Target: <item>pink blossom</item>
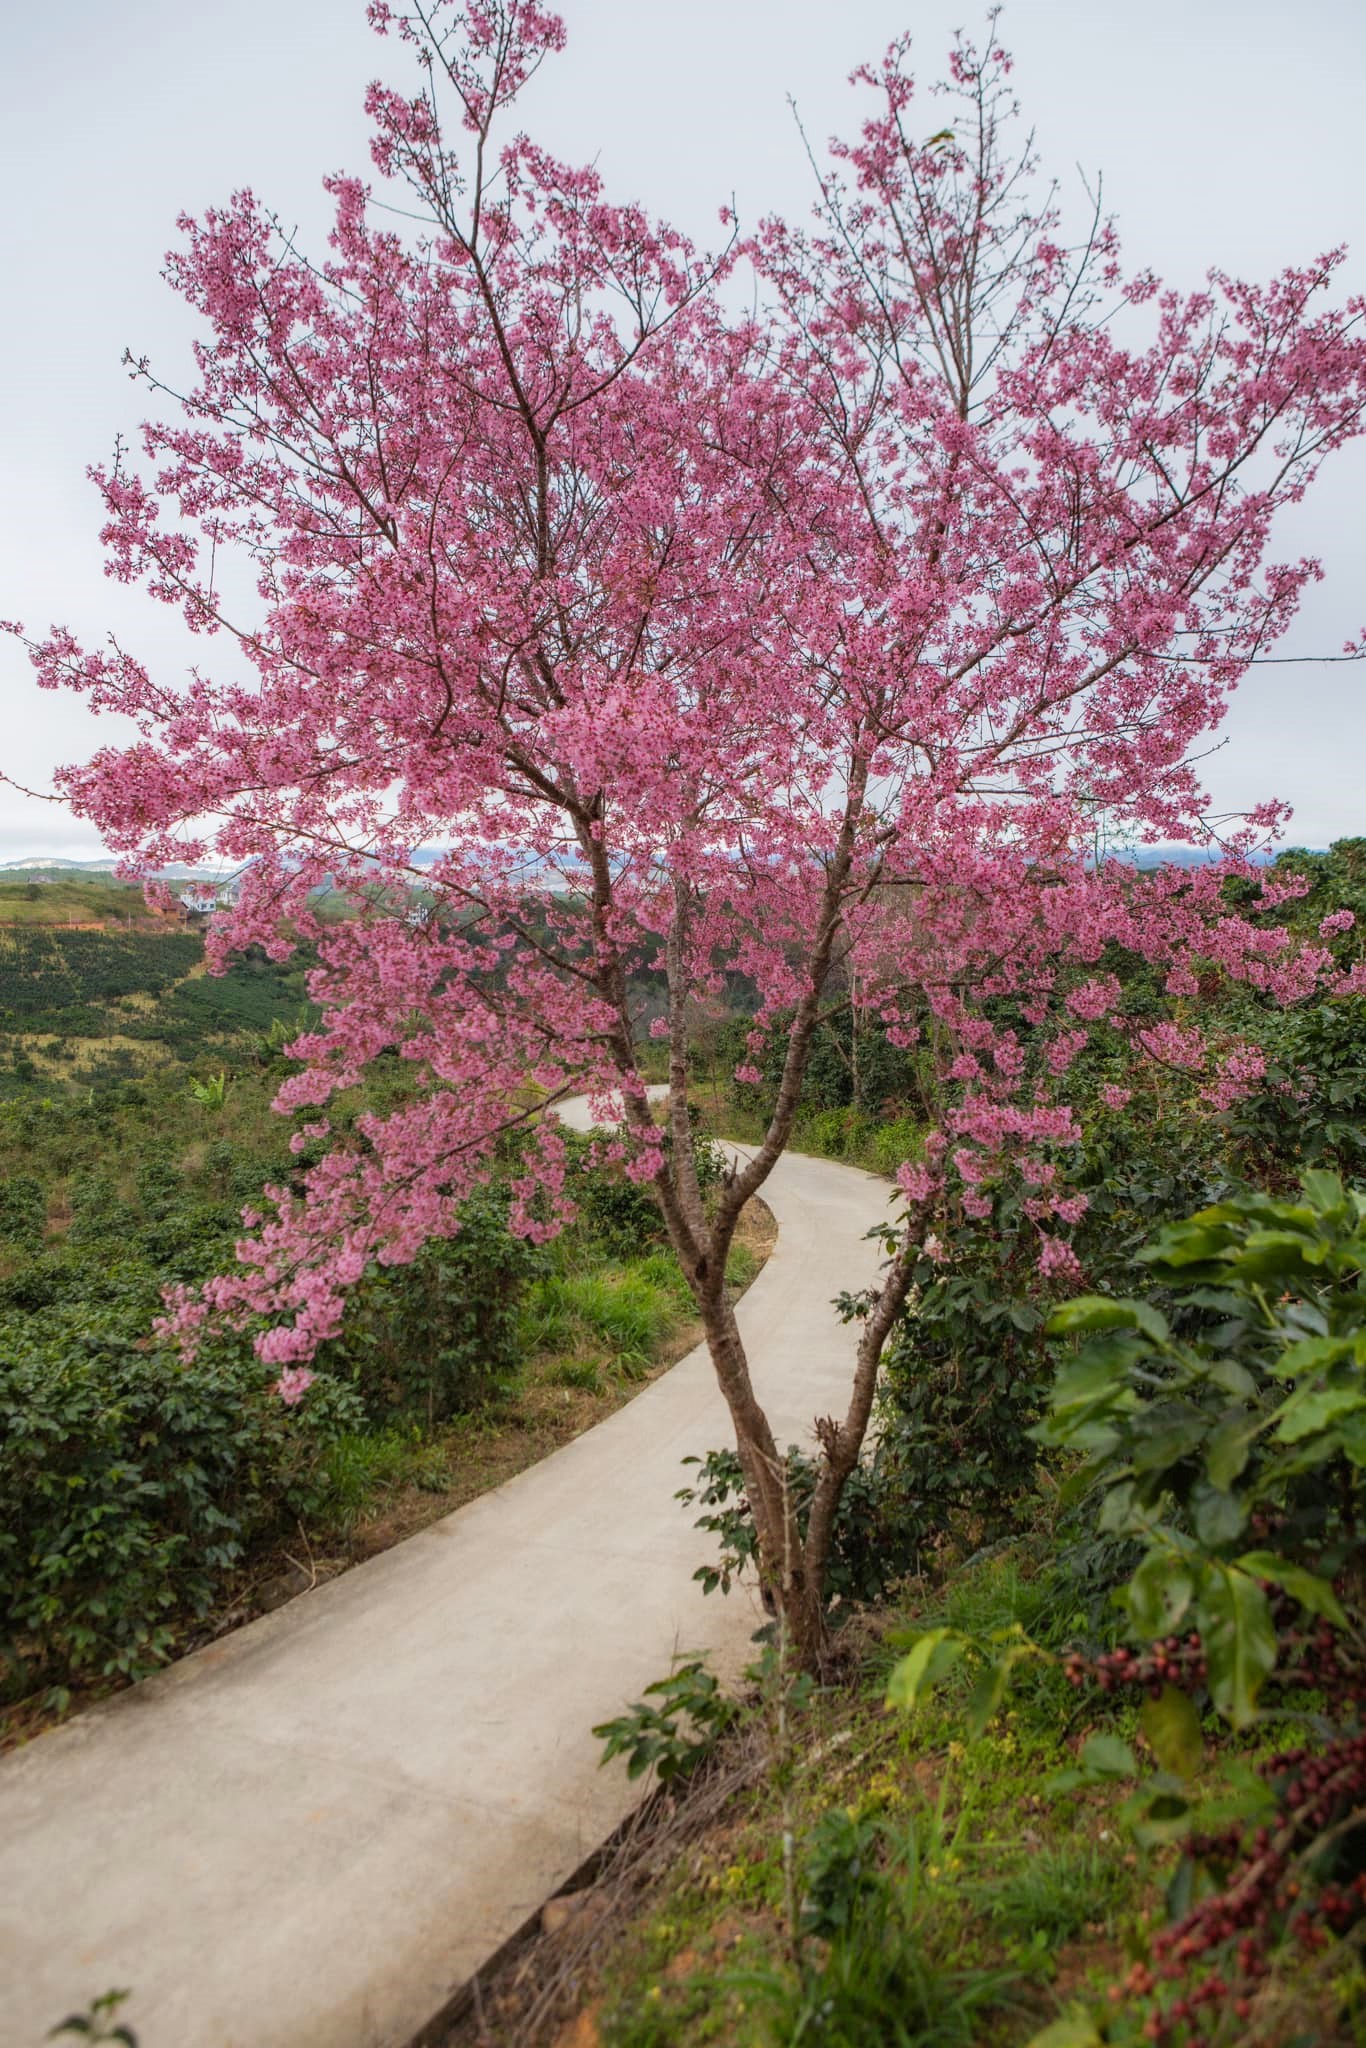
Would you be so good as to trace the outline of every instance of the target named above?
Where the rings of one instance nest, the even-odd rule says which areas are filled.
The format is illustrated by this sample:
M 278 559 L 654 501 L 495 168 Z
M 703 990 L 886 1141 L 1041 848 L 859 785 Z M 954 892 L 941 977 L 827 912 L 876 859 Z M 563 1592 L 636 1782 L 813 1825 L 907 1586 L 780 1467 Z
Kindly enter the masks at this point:
M 1219 1110 L 1225 1110 L 1254 1092 L 1266 1074 L 1266 1058 L 1260 1047 L 1246 1046 L 1227 1054 L 1221 1062 L 1214 1079 L 1201 1090 L 1202 1098 Z
M 1318 927 L 1320 936 L 1330 938 L 1344 933 L 1354 928 L 1356 921 L 1355 913 L 1349 908 L 1344 907 L 1330 913 L 1323 918 Z
M 1045 1055 L 1050 1070 L 1059 1077 L 1068 1070 L 1088 1042 L 1088 1035 L 1085 1031 L 1059 1032 L 1048 1047 Z
M 1204 1041 L 1200 1032 L 1192 1028 L 1183 1028 L 1167 1020 L 1141 1030 L 1137 1034 L 1139 1045 L 1157 1061 L 1179 1071 L 1195 1071 L 1203 1065 L 1205 1053 Z
M 921 1205 L 930 1199 L 939 1185 L 938 1179 L 922 1164 L 906 1162 L 897 1171 L 895 1178 L 896 1184 L 910 1204 Z
M 1099 1021 L 1120 999 L 1120 987 L 1114 975 L 1105 975 L 1087 980 L 1071 991 L 1066 998 L 1067 1007 L 1077 1016 L 1087 1021 Z
M 371 20 L 414 60 L 412 78 L 369 90 L 374 171 L 402 182 L 397 211 L 354 173 L 331 177 L 332 236 L 310 257 L 248 191 L 181 223 L 166 270 L 198 333 L 190 389 L 97 476 L 108 572 L 172 609 L 202 643 L 187 675 L 59 625 L 28 643 L 41 688 L 74 692 L 120 736 L 58 782 L 131 875 L 210 858 L 242 879 L 207 940 L 213 972 L 250 946 L 281 962 L 304 944 L 317 1023 L 299 1034 L 275 1102 L 311 1152 L 334 1103 L 397 1058 L 408 1081 L 248 1214 L 236 1268 L 166 1303 L 165 1331 L 192 1346 L 212 1327 L 248 1330 L 285 1387 L 338 1329 L 357 1278 L 451 1235 L 519 1132 L 510 1227 L 540 1243 L 573 1218 L 562 1133 L 527 1105 L 580 1089 L 627 1129 L 605 1166 L 656 1191 L 678 1246 L 696 1250 L 696 1188 L 651 1123 L 633 1039 L 631 974 L 644 965 L 664 986 L 654 1037 L 688 1070 L 700 1019 L 738 987 L 754 1005 L 739 1082 L 782 1059 L 793 1087 L 839 1017 L 878 1018 L 894 1046 L 925 1046 L 925 1087 L 943 1087 L 940 1125 L 900 1187 L 912 1203 L 939 1177 L 983 1221 L 995 1187 L 1020 1188 L 1040 1224 L 1065 1215 L 1067 1154 L 1080 1135 L 1064 1079 L 1096 1025 L 1194 1082 L 1212 1068 L 1200 1028 L 1128 1021 L 1106 958 L 1129 956 L 1188 995 L 1207 966 L 1269 1002 L 1298 1002 L 1366 987 L 1366 964 L 1338 968 L 1331 917 L 1313 943 L 1228 899 L 1282 812 L 1259 805 L 1222 864 L 1146 874 L 1094 855 L 1097 818 L 1134 844 L 1201 839 L 1207 807 L 1198 768 L 1241 676 L 1287 632 L 1317 564 L 1274 559 L 1272 531 L 1366 418 L 1366 340 L 1331 253 L 1256 284 L 1219 272 L 1187 291 L 1126 271 L 1113 227 L 1075 247 L 1012 141 L 1008 58 L 994 37 L 953 46 L 942 108 L 919 106 L 903 43 L 860 73 L 868 115 L 834 153 L 810 231 L 772 219 L 718 260 L 525 135 L 519 94 L 565 33 L 536 0 L 422 10 L 371 0 Z M 756 1193 L 791 1134 L 778 1123 L 724 1198 Z M 1256 1082 L 1251 1053 L 1228 1053 L 1208 1086 L 1222 1103 Z M 320 918 L 323 886 L 342 892 L 354 916 Z M 1039 1257 L 1058 1276 L 1071 1253 L 1050 1237 Z M 959 329 L 986 305 L 990 338 Z
M 297 1405 L 309 1387 L 314 1383 L 315 1374 L 305 1366 L 285 1367 L 275 1385 L 275 1391 L 287 1407 Z
M 1098 1092 L 1101 1100 L 1108 1109 L 1115 1112 L 1123 1110 L 1132 1098 L 1132 1090 L 1112 1083 L 1101 1084 Z
M 1079 1284 L 1083 1277 L 1081 1265 L 1071 1246 L 1060 1239 L 1044 1236 L 1040 1241 L 1037 1269 L 1043 1278 L 1061 1281 L 1069 1285 Z

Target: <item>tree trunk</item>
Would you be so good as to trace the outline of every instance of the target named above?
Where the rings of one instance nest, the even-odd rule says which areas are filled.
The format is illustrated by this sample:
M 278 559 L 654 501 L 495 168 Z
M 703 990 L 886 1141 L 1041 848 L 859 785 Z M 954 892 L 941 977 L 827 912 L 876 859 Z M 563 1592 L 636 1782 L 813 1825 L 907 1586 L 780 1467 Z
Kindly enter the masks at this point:
M 734 1423 L 737 1449 L 756 1536 L 762 1598 L 779 1623 L 787 1657 L 794 1666 L 819 1676 L 829 1655 L 826 1584 L 839 1502 L 866 1440 L 883 1347 L 906 1298 L 915 1250 L 908 1234 L 893 1260 L 866 1318 L 858 1347 L 849 1407 L 841 1422 L 829 1417 L 816 1425 L 823 1457 L 803 1536 L 790 1493 L 787 1465 L 753 1389 L 743 1342 L 732 1309 L 719 1288 L 702 1303 L 708 1347 Z

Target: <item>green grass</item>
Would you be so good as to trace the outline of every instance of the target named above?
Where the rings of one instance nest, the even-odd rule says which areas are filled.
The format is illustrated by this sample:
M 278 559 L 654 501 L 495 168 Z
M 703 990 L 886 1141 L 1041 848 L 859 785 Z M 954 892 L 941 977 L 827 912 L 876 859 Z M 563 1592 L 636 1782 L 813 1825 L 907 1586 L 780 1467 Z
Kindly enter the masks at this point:
M 140 886 L 107 879 L 64 879 L 41 883 L 20 878 L 0 881 L 0 925 L 38 926 L 98 922 L 148 921 L 150 917 Z
M 1045 1795 L 1046 1781 L 1069 1762 L 1077 1697 L 1062 1680 L 1025 1685 L 979 1741 L 967 1740 L 963 1702 L 947 1691 L 909 1716 L 884 1712 L 882 1700 L 897 1633 L 953 1615 L 959 1625 L 990 1629 L 1019 1619 L 1046 1636 L 1067 1631 L 1072 1603 L 1065 1581 L 1036 1567 L 1028 1546 L 949 1572 L 937 1602 L 917 1596 L 876 1616 L 852 1685 L 798 1707 L 794 1764 L 737 1798 L 719 1826 L 685 1853 L 608 1956 L 603 1971 L 600 2029 L 605 2048 L 782 2048 L 797 2042 L 833 2048 L 1020 2048 L 1075 1997 L 1102 2002 L 1117 1953 L 1141 1935 L 1157 1904 L 1160 1869 L 1127 1853 L 1117 1810 L 1129 1787 L 1107 1785 L 1061 1800 Z M 790 1828 L 807 1932 L 794 1943 L 788 1922 L 782 1841 Z M 831 1841 L 857 1853 L 831 1859 Z
M 525 1356 L 549 1355 L 557 1360 L 558 1384 L 595 1389 L 604 1371 L 629 1379 L 641 1377 L 655 1363 L 662 1346 L 696 1311 L 674 1253 L 662 1250 L 629 1260 L 602 1259 L 571 1236 L 551 1248 L 558 1268 L 532 1285 L 520 1312 L 519 1343 Z M 754 1278 L 762 1262 L 747 1245 L 734 1245 L 727 1260 L 727 1283 L 734 1292 L 742 1292 Z
M 604 1389 L 604 1377 L 598 1363 L 592 1359 L 567 1358 L 556 1361 L 546 1376 L 549 1384 L 599 1395 Z
M 1132 1884 L 1128 1870 L 1093 1845 L 1046 1848 L 1001 1877 L 979 1879 L 965 1889 L 980 1914 L 1004 1942 L 1019 1941 L 1036 1948 L 1053 1949 L 1083 1933 L 1086 1927 L 1122 1905 Z
M 640 1376 L 652 1362 L 657 1349 L 687 1313 L 688 1301 L 682 1277 L 673 1258 L 660 1254 L 633 1261 L 603 1265 L 584 1271 L 552 1273 L 533 1284 L 522 1311 L 520 1337 L 524 1353 L 564 1354 L 577 1359 L 587 1352 L 603 1352 L 611 1369 L 628 1377 Z
M 323 1450 L 312 1489 L 312 1506 L 318 1527 L 329 1535 L 349 1535 L 363 1514 L 373 1512 L 386 1498 L 410 1486 L 440 1494 L 451 1483 L 448 1445 L 439 1438 L 427 1438 L 416 1424 L 394 1425 L 383 1429 L 351 1433 L 336 1438 Z

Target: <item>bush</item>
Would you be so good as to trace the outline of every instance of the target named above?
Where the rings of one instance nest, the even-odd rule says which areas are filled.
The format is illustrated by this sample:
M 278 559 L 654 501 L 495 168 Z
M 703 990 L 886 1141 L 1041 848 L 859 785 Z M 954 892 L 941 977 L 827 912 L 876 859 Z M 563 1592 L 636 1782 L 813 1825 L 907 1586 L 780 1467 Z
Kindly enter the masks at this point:
M 919 1156 L 924 1138 L 924 1128 L 912 1118 L 896 1118 L 878 1125 L 871 1134 L 867 1146 L 869 1161 L 875 1171 L 891 1176 L 907 1161 Z
M 1038 1455 L 1029 1432 L 1043 1411 L 1054 1370 L 1044 1335 L 1051 1290 L 1038 1271 L 1040 1233 L 1024 1208 L 1025 1189 L 999 1189 L 991 1217 L 978 1223 L 954 1203 L 943 1203 L 925 1217 L 925 1251 L 914 1272 L 914 1291 L 886 1349 L 881 1396 L 881 1459 L 922 1521 L 965 1509 L 984 1519 L 988 1536 L 1006 1528 L 1032 1484 Z M 1144 1102 L 1130 1118 L 1100 1118 L 1065 1168 L 1066 1179 L 1086 1195 L 1089 1207 L 1069 1238 L 1092 1287 L 1128 1287 L 1143 1268 L 1135 1262 L 1154 1227 L 1169 1216 L 1222 1193 L 1229 1183 L 1217 1149 L 1223 1133 L 1207 1118 L 1203 1123 Z
M 1235 1140 L 1257 1179 L 1276 1179 L 1290 1187 L 1304 1167 L 1325 1165 L 1351 1178 L 1366 1177 L 1366 998 L 1351 997 L 1260 1018 L 1258 1034 L 1267 1057 L 1267 1083 L 1230 1113 L 1228 1120 Z
M 380 1422 L 402 1410 L 422 1414 L 430 1425 L 477 1405 L 513 1377 L 520 1360 L 519 1311 L 525 1285 L 545 1266 L 542 1253 L 508 1231 L 506 1203 L 490 1191 L 465 1204 L 461 1230 L 454 1238 L 429 1243 L 409 1266 L 373 1269 L 353 1292 L 342 1334 L 320 1350 L 319 1368 L 355 1386 L 368 1416 Z
M 844 1487 L 836 1513 L 825 1585 L 833 1619 L 844 1620 L 857 1606 L 882 1599 L 895 1582 L 916 1566 L 922 1530 L 908 1510 L 896 1479 L 876 1453 L 857 1467 Z M 683 1459 L 684 1464 L 698 1467 L 698 1484 L 680 1490 L 677 1497 L 685 1506 L 699 1504 L 708 1509 L 694 1525 L 719 1537 L 720 1555 L 717 1564 L 701 1566 L 693 1575 L 705 1592 L 726 1591 L 746 1565 L 757 1562 L 757 1545 L 740 1462 L 736 1452 L 725 1450 Z M 817 1462 L 792 1445 L 786 1459 L 788 1482 L 803 1541 L 819 1471 Z
M 629 1257 L 667 1241 L 667 1231 L 660 1207 L 648 1187 L 617 1174 L 593 1167 L 589 1162 L 591 1139 L 571 1136 L 569 1144 L 570 1168 L 567 1187 L 578 1210 L 581 1230 L 614 1255 Z
M 1009 1520 L 1014 1504 L 1032 1482 L 1037 1453 L 1026 1432 L 1041 1410 L 1051 1370 L 1041 1335 L 1044 1318 L 1034 1266 L 1036 1235 L 1008 1213 L 1015 1205 L 1003 1198 L 1002 1215 L 985 1223 L 936 1217 L 938 1248 L 922 1256 L 915 1271 L 915 1292 L 886 1349 L 880 1397 L 880 1460 L 889 1477 L 894 1474 L 908 1513 L 924 1528 L 942 1527 L 948 1514 L 965 1509 L 985 1518 L 988 1534 Z
M 41 1245 L 46 1217 L 46 1200 L 41 1182 L 31 1175 L 20 1173 L 11 1176 L 0 1184 L 0 1240 L 27 1248 Z
M 844 1106 L 823 1109 L 800 1117 L 794 1140 L 804 1149 L 810 1149 L 828 1158 L 845 1159 L 858 1152 L 872 1130 L 872 1120 L 859 1110 Z
M 279 1523 L 293 1494 L 302 1488 L 328 1411 L 346 1407 L 334 1388 L 293 1414 L 267 1388 L 272 1375 L 247 1352 L 226 1350 L 186 1366 L 105 1329 L 29 1348 L 21 1358 L 0 1363 L 0 1490 L 7 1508 L 0 1534 L 0 1635 L 24 1685 L 38 1675 L 60 1680 L 145 1673 L 168 1655 L 177 1619 L 202 1616 L 250 1544 Z
M 1049 1325 L 1059 1337 L 1082 1336 L 1081 1352 L 1060 1369 L 1041 1438 L 1083 1457 L 1069 1488 L 1096 1495 L 1101 1533 L 1141 1540 L 1147 1551 L 1124 1596 L 1134 1633 L 1145 1642 L 1176 1626 L 1199 1627 L 1207 1642 L 1211 1693 L 1217 1706 L 1242 1725 L 1276 1656 L 1266 1584 L 1274 1583 L 1314 1613 L 1341 1615 L 1327 1581 L 1359 1568 L 1366 1454 L 1366 1197 L 1324 1170 L 1312 1170 L 1293 1202 L 1245 1193 L 1166 1228 L 1143 1254 L 1160 1301 L 1085 1295 L 1062 1306 Z

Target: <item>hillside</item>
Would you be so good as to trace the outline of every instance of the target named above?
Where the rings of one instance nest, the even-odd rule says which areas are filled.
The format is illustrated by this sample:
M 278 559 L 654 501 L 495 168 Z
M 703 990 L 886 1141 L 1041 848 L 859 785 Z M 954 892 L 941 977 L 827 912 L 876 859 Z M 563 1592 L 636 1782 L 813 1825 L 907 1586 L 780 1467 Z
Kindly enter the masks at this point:
M 44 883 L 31 880 L 0 880 L 0 1099 L 37 1091 L 48 1093 L 136 1079 L 177 1063 L 218 1062 L 249 1053 L 255 1041 L 307 1015 L 303 964 L 276 967 L 261 954 L 247 954 L 222 977 L 206 974 L 201 923 L 186 913 L 152 911 L 138 888 L 107 876 L 81 875 Z

